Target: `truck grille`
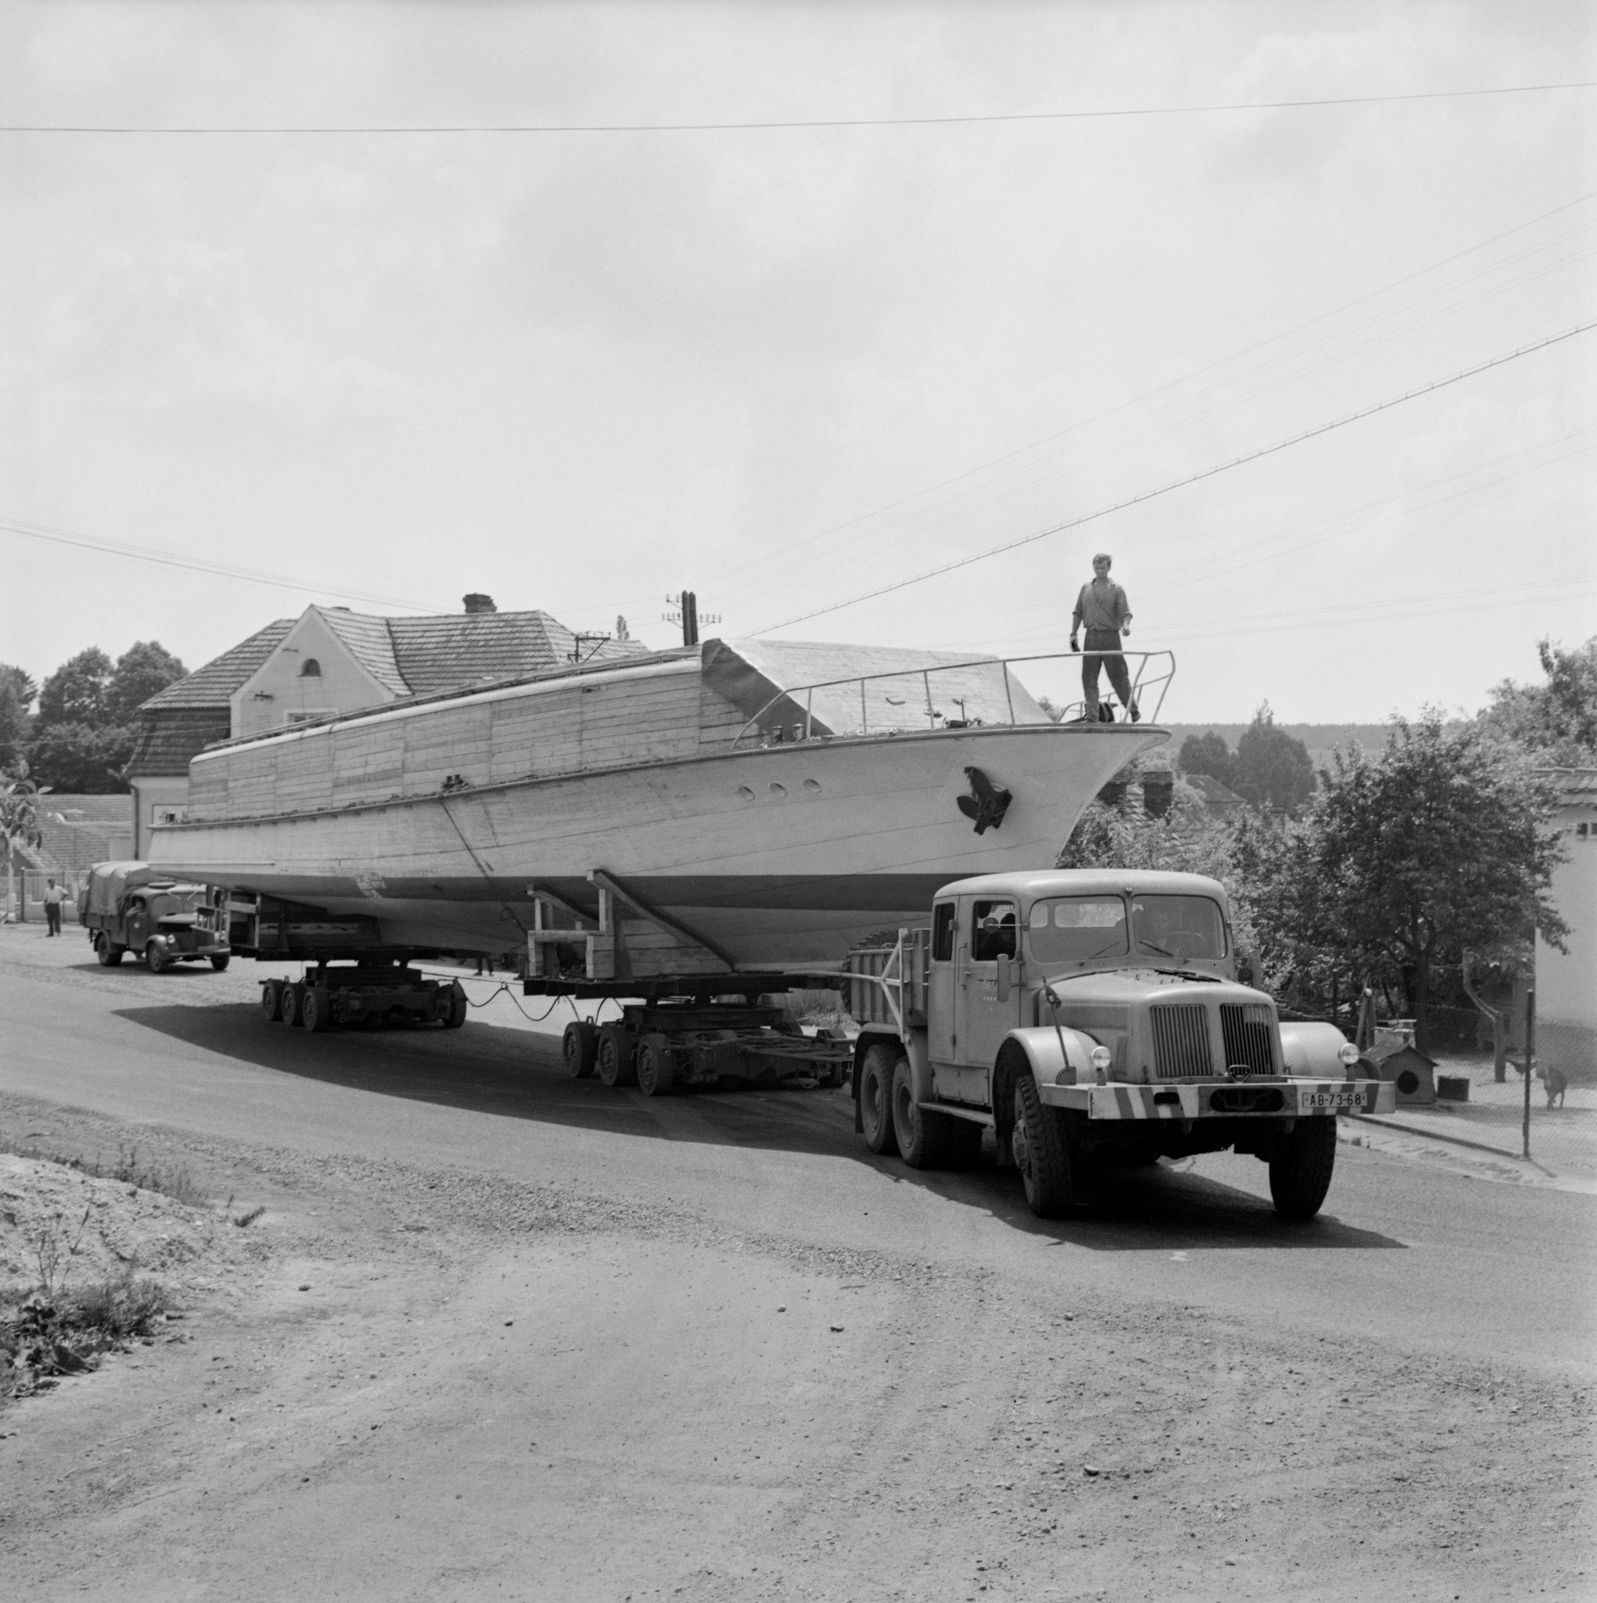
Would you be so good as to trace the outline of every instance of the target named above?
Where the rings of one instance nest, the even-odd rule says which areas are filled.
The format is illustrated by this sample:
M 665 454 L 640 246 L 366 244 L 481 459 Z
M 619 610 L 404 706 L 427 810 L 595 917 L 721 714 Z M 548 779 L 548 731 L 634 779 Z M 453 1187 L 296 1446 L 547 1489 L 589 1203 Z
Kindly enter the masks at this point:
M 1155 1006 L 1150 1011 L 1156 1076 L 1161 1079 L 1208 1076 L 1212 1073 L 1211 1052 L 1207 1011 L 1201 1003 Z
M 1244 1004 L 1222 1004 L 1220 1010 L 1226 1067 L 1243 1074 L 1269 1076 L 1276 1072 L 1272 1047 L 1274 1028 L 1271 1008 L 1267 1004 L 1248 1003 Z

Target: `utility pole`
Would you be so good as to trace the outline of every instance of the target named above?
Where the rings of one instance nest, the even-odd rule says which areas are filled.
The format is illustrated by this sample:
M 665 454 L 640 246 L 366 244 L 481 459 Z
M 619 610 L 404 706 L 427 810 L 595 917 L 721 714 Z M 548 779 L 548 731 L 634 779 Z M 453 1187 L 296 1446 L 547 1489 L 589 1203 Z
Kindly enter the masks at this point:
M 721 621 L 720 615 L 707 614 L 701 619 L 697 609 L 696 593 L 685 590 L 679 596 L 666 598 L 667 605 L 677 609 L 662 616 L 666 622 L 681 623 L 684 647 L 691 647 L 700 644 L 699 626 L 701 621 L 714 624 Z

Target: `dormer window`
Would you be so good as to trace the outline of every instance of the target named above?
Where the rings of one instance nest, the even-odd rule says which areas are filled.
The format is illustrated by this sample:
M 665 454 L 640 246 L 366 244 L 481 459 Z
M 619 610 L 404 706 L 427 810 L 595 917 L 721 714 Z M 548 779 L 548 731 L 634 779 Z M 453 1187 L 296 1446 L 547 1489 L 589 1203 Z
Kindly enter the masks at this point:
M 318 660 L 312 657 L 305 660 L 300 671 L 300 677 L 321 677 L 321 670 Z

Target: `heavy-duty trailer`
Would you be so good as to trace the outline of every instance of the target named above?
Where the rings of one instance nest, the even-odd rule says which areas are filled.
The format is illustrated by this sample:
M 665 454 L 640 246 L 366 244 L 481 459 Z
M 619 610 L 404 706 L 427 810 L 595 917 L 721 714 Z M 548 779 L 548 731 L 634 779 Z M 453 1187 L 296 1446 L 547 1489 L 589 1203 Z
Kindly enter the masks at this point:
M 431 1024 L 458 1029 L 466 1020 L 467 1000 L 460 982 L 430 977 L 411 966 L 415 960 L 438 954 L 382 944 L 375 919 L 356 917 L 329 918 L 322 910 L 235 891 L 226 902 L 231 950 L 259 961 L 299 961 L 308 967 L 298 981 L 273 977 L 262 981 L 261 1006 L 264 1019 L 320 1033 L 340 1026 L 397 1027 Z

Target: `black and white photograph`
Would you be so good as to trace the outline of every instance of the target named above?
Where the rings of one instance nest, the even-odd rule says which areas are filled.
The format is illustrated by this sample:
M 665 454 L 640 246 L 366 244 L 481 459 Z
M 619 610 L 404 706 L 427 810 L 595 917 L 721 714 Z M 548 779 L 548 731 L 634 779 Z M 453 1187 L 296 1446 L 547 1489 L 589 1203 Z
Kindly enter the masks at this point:
M 1577 0 L 52 0 L 0 2 L 0 1595 L 51 1603 L 1587 1603 L 1597 1582 L 1597 9 Z

